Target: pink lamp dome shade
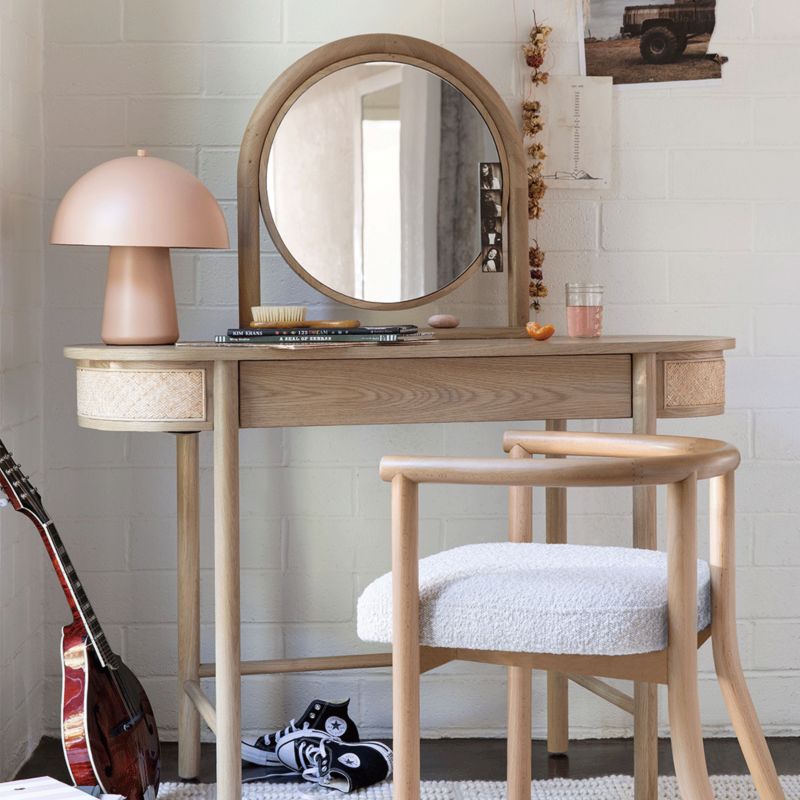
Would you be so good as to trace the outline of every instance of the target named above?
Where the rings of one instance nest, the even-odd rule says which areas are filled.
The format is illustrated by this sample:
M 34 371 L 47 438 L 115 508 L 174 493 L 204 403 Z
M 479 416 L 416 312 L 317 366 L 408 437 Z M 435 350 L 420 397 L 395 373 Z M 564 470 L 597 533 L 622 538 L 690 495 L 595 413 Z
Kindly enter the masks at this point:
M 178 326 L 168 248 L 228 248 L 229 239 L 224 216 L 215 198 L 196 177 L 175 163 L 149 155 L 140 149 L 136 156 L 119 158 L 101 164 L 84 175 L 67 191 L 56 213 L 51 234 L 51 243 L 58 244 L 111 246 L 102 330 L 103 341 L 109 344 L 172 344 L 178 339 Z

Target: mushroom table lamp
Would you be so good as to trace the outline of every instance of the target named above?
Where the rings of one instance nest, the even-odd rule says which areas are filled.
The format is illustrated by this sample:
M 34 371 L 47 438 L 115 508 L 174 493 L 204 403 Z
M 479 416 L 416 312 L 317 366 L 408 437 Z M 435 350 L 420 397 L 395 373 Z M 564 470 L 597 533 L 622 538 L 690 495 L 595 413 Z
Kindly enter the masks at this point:
M 99 165 L 84 175 L 69 189 L 59 205 L 53 224 L 51 242 L 57 244 L 110 246 L 109 262 L 101 336 L 104 343 L 116 345 L 142 345 L 171 344 L 177 341 L 179 334 L 169 248 L 228 248 L 229 240 L 223 213 L 212 194 L 196 177 L 175 163 L 148 155 L 146 150 L 138 150 L 136 156 L 118 158 Z

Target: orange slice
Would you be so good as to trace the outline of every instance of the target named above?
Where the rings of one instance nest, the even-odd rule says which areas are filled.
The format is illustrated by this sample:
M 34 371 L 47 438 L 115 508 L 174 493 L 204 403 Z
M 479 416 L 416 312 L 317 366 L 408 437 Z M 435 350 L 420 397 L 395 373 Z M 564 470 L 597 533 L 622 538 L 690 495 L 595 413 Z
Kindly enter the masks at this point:
M 526 326 L 526 331 L 530 337 L 539 341 L 543 341 L 550 338 L 555 332 L 555 327 L 551 324 L 541 326 L 534 322 L 529 322 Z

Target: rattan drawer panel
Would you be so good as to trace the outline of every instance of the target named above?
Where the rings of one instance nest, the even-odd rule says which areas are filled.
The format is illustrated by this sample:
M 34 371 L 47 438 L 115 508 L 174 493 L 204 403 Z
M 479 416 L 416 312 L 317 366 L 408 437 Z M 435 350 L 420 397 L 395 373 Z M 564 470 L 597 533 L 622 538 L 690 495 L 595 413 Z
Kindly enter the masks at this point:
M 164 423 L 207 422 L 206 369 L 123 369 L 78 367 L 77 372 L 77 408 L 79 417 L 105 421 Z
M 664 360 L 662 364 L 660 416 L 700 416 L 723 413 L 725 401 L 725 361 L 721 358 Z

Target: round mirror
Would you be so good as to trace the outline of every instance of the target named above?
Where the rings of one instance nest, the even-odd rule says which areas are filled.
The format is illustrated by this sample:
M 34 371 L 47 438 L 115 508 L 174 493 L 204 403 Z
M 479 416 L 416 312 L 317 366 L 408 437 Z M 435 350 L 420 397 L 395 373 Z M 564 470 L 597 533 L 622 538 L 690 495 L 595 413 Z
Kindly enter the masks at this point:
M 498 150 L 487 124 L 472 102 L 455 86 L 426 69 L 403 63 L 373 61 L 348 65 L 321 78 L 296 97 L 280 119 L 262 167 L 262 205 L 267 225 L 285 256 L 323 291 L 358 305 L 407 303 L 442 290 L 479 263 L 482 248 L 481 211 L 491 201 L 499 217 L 502 188 Z M 494 235 L 499 241 L 499 220 Z

